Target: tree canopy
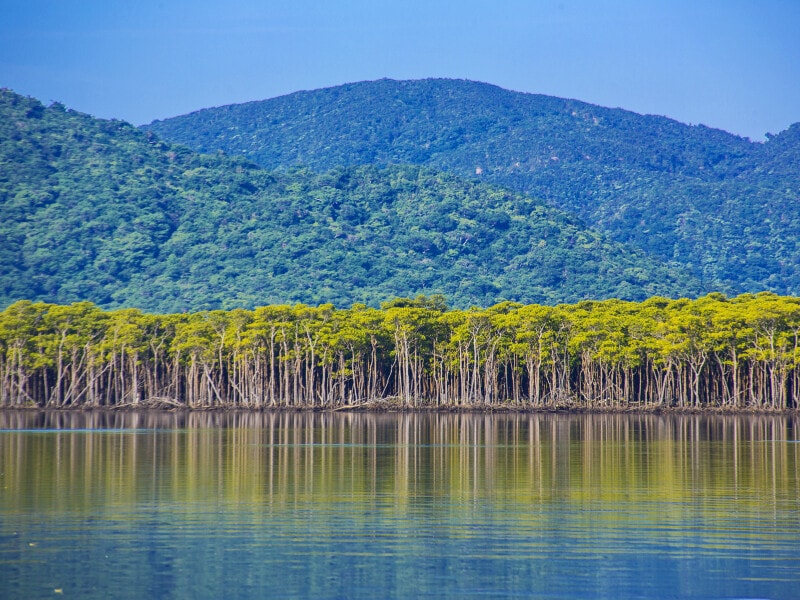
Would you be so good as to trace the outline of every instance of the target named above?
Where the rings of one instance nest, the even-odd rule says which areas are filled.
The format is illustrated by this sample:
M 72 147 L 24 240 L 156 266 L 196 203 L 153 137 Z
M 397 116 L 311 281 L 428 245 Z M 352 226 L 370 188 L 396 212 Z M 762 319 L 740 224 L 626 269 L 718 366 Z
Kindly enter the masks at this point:
M 654 297 L 638 303 L 613 299 L 552 306 L 503 302 L 484 309 L 448 309 L 440 297 L 401 298 L 386 303 L 379 309 L 357 304 L 348 309 L 300 304 L 176 314 L 148 314 L 135 309 L 105 311 L 88 302 L 60 305 L 20 301 L 0 312 L 0 406 L 105 406 L 144 405 L 155 402 L 180 407 L 346 407 L 387 399 L 401 407 L 502 406 L 521 408 L 705 408 L 782 410 L 797 407 L 800 400 L 800 299 L 764 293 L 731 298 L 715 293 L 694 300 Z

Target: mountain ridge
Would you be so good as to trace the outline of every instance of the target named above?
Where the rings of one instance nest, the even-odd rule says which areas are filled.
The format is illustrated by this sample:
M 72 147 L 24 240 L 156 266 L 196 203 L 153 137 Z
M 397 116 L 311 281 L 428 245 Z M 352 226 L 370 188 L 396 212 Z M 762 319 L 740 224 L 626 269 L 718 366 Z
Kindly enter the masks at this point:
M 696 295 L 705 290 L 698 281 L 584 226 L 580 220 L 533 198 L 478 181 L 472 181 L 419 166 L 366 166 L 335 169 L 321 174 L 306 170 L 265 171 L 244 158 L 199 154 L 121 121 L 97 119 L 55 103 L 49 106 L 4 89 L 0 95 L 0 304 L 22 299 L 64 303 L 87 300 L 109 309 L 127 306 L 165 312 L 254 306 L 272 303 L 349 304 L 361 302 L 376 305 L 395 296 L 444 293 L 454 306 L 491 305 L 500 300 L 552 303 L 611 297 L 641 299 L 653 295 Z
M 400 81 L 384 79 L 287 94 L 274 99 L 203 110 L 148 125 L 145 129 L 196 149 L 241 155 L 271 170 L 303 165 L 319 170 L 361 164 L 416 164 L 482 180 L 547 200 L 551 205 L 576 215 L 619 242 L 630 243 L 662 261 L 688 270 L 710 287 L 729 292 L 756 292 L 764 289 L 780 293 L 800 293 L 800 252 L 793 240 L 800 236 L 799 201 L 800 123 L 760 143 L 701 125 L 687 125 L 670 118 L 602 107 L 580 101 L 512 91 L 479 82 L 437 79 Z

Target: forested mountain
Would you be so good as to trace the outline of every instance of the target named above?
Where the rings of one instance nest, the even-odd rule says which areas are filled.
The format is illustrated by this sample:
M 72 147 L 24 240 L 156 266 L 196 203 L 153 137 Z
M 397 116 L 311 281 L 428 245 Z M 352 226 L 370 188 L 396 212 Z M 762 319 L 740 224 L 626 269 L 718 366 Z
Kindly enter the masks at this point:
M 4 89 L 0 100 L 0 305 L 20 299 L 65 303 L 86 299 L 107 308 L 129 306 L 165 312 L 294 302 L 374 305 L 394 296 L 441 293 L 455 306 L 489 305 L 501 300 L 554 303 L 593 298 L 641 299 L 651 295 L 695 295 L 704 290 L 698 281 L 584 226 L 579 220 L 530 197 L 416 166 L 337 168 L 323 174 L 301 169 L 267 172 L 243 158 L 201 154 L 167 143 L 124 122 L 100 120 L 55 104 L 48 107 Z
M 705 126 L 689 126 L 663 117 L 642 115 L 559 98 L 513 92 L 487 84 L 457 80 L 392 81 L 381 80 L 293 94 L 269 100 L 209 109 L 151 124 L 147 128 L 163 137 L 206 152 L 220 150 L 232 155 L 242 155 L 269 169 L 306 165 L 320 172 L 343 165 L 411 163 L 485 180 L 547 200 L 552 205 L 576 215 L 619 242 L 632 243 L 658 259 L 678 264 L 702 280 L 704 287 L 733 292 L 771 291 L 800 295 L 800 123 L 760 144 Z

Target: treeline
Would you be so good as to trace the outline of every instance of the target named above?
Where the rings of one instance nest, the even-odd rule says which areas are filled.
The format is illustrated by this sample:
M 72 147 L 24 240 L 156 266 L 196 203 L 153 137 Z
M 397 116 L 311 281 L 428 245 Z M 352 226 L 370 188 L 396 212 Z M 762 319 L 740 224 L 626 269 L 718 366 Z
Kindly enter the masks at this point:
M 449 310 L 440 296 L 393 300 L 376 309 L 361 305 L 339 310 L 332 305 L 275 305 L 255 309 L 157 315 L 130 309 L 104 311 L 87 301 L 66 306 L 20 301 L 0 313 L 0 406 L 84 407 L 164 404 L 194 408 L 339 407 L 386 399 L 407 407 L 501 405 L 525 407 L 644 407 L 796 409 L 800 395 L 800 298 L 762 293 L 731 298 L 716 293 L 694 300 L 655 297 L 640 303 L 611 300 L 552 306 L 503 303 L 485 309 Z

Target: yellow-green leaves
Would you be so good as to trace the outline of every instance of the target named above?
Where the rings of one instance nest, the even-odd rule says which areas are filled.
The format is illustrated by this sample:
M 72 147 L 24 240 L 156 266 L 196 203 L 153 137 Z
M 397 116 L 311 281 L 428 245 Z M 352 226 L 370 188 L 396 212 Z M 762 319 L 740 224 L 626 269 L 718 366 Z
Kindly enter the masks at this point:
M 769 294 L 745 295 L 734 298 L 713 294 L 696 300 L 655 298 L 639 303 L 608 299 L 553 307 L 505 302 L 486 309 L 447 310 L 442 298 L 395 299 L 377 310 L 358 303 L 345 310 L 329 305 L 273 305 L 255 309 L 155 315 L 132 309 L 105 312 L 86 302 L 66 306 L 18 301 L 0 313 L 0 406 L 36 403 L 53 406 L 114 405 L 164 402 L 194 406 L 338 406 L 394 397 L 404 405 L 503 404 L 538 406 L 704 406 L 789 408 L 797 406 L 800 395 L 800 299 Z

